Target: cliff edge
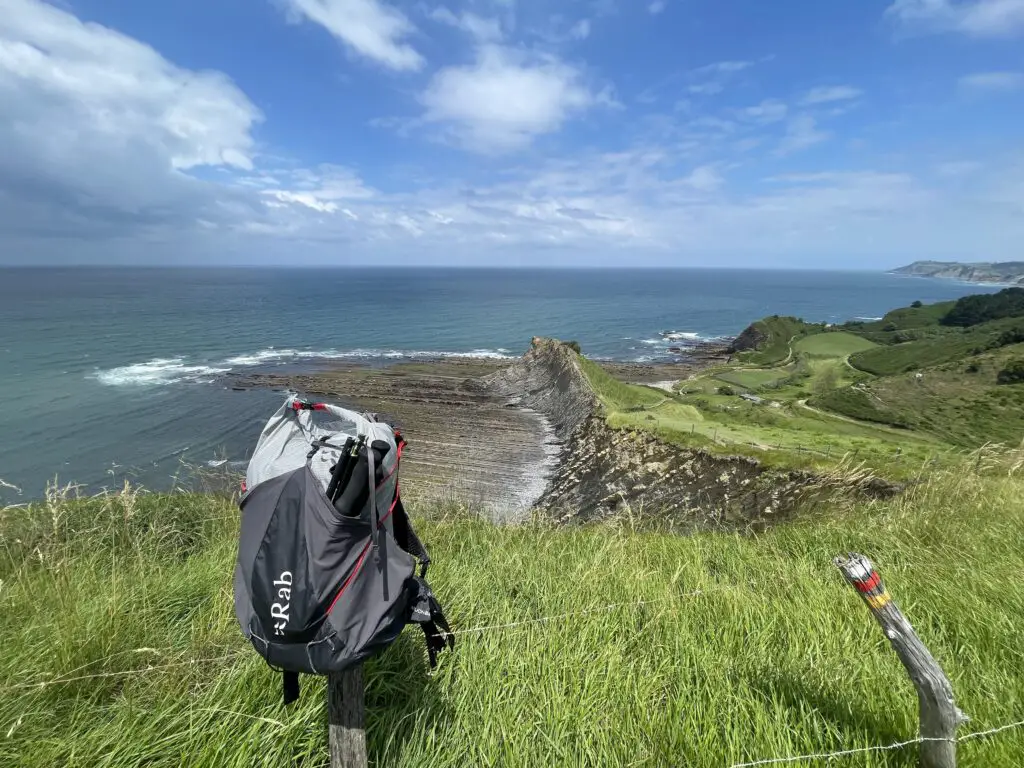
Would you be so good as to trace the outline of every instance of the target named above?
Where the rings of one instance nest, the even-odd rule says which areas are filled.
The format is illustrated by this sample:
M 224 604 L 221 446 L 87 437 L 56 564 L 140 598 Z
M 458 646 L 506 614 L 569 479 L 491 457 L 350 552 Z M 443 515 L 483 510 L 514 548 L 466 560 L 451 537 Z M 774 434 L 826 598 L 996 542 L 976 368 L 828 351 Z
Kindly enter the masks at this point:
M 534 338 L 527 354 L 514 364 L 479 381 L 481 385 L 507 398 L 508 406 L 534 409 L 550 421 L 562 450 L 537 505 L 562 523 L 600 519 L 627 512 L 656 517 L 679 528 L 690 529 L 762 527 L 787 516 L 799 500 L 829 484 L 827 480 L 809 473 L 766 468 L 755 459 L 714 455 L 698 449 L 685 449 L 645 432 L 612 429 L 607 425 L 602 404 L 581 366 L 579 355 L 567 346 L 553 339 Z

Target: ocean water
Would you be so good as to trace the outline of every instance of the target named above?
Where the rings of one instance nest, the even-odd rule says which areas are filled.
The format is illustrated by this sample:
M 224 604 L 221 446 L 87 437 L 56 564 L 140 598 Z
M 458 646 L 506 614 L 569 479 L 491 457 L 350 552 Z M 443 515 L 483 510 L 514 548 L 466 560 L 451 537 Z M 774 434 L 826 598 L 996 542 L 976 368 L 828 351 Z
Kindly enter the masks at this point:
M 234 371 L 305 369 L 338 360 L 359 360 L 375 364 L 410 358 L 427 359 L 448 355 L 519 356 L 535 334 L 578 340 L 589 356 L 618 360 L 657 361 L 674 359 L 667 347 L 736 334 L 757 317 L 777 313 L 830 322 L 874 317 L 915 300 L 932 302 L 997 288 L 879 273 L 710 270 L 674 270 L 190 269 L 57 268 L 53 269 L 0 269 L 0 479 L 0 502 L 13 503 L 40 496 L 48 481 L 75 482 L 90 490 L 117 485 L 127 476 L 153 489 L 168 487 L 184 459 L 194 462 L 244 461 L 269 413 L 280 404 L 281 395 L 262 391 L 236 392 L 225 386 L 224 374 Z

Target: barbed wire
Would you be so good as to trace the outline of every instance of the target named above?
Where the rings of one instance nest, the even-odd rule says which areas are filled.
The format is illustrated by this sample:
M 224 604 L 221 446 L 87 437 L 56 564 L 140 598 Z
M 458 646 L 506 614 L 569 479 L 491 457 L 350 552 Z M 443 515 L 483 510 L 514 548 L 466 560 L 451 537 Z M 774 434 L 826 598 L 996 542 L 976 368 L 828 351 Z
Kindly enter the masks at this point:
M 798 762 L 819 759 L 829 759 L 856 754 L 894 750 L 913 745 L 929 742 L 945 742 L 956 743 L 984 737 L 1024 726 L 1024 720 L 981 731 L 975 732 L 951 738 L 929 737 L 921 737 L 887 745 L 873 746 L 849 749 L 834 752 L 807 754 L 772 758 L 732 764 L 729 768 L 752 768 L 760 766 Z

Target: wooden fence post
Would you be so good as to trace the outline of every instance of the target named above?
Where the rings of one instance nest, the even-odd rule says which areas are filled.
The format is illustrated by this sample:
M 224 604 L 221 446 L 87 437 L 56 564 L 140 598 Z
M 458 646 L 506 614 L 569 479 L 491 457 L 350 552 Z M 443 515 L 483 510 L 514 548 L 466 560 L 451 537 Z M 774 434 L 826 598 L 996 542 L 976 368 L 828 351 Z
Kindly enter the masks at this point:
M 329 727 L 330 768 L 367 768 L 367 756 L 364 719 L 364 681 L 362 664 L 342 672 L 329 674 L 327 690 Z
M 894 602 L 870 560 L 859 554 L 851 553 L 846 557 L 835 558 L 833 562 L 842 572 L 847 581 L 860 593 L 900 659 L 917 691 L 919 704 L 920 765 L 924 768 L 956 768 L 956 728 L 968 719 L 955 705 L 951 684 L 940 666 L 916 634 L 911 625 Z

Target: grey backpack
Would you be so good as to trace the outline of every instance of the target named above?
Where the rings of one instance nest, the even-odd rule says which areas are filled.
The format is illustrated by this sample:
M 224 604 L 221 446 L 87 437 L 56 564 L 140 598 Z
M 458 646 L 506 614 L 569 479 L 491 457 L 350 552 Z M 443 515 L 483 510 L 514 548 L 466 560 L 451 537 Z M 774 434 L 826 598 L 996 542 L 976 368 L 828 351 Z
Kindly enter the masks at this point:
M 298 673 L 323 674 L 345 670 L 390 645 L 408 622 L 419 623 L 425 634 L 432 667 L 440 650 L 455 643 L 440 607 L 425 579 L 430 557 L 410 524 L 399 495 L 398 470 L 405 441 L 398 432 L 370 415 L 290 396 L 265 426 L 249 464 L 241 500 L 242 519 L 234 584 L 235 612 L 244 635 L 271 667 L 281 669 L 285 704 L 299 696 Z

